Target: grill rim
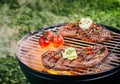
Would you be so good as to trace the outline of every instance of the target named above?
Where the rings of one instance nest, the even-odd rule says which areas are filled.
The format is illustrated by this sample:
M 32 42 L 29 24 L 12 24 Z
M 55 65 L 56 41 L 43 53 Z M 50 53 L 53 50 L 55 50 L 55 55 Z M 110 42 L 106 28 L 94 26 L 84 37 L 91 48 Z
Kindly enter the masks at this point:
M 112 67 L 113 68 L 107 69 L 107 70 L 103 70 L 104 71 L 98 72 L 99 73 L 85 74 L 85 75 L 78 75 L 78 76 L 73 76 L 73 75 L 55 75 L 55 74 L 49 74 L 49 73 L 42 72 L 31 68 L 31 67 L 28 66 L 26 64 L 22 63 L 22 61 L 19 59 L 19 56 L 17 56 L 17 53 L 16 53 L 19 47 L 18 47 L 21 43 L 22 42 L 27 39 L 27 38 L 33 34 L 40 32 L 43 29 L 45 30 L 51 29 L 56 27 L 59 27 L 67 23 L 56 25 L 55 26 L 47 26 L 47 27 L 39 28 L 35 31 L 34 32 L 31 32 L 27 34 L 24 37 L 22 37 L 22 39 L 18 43 L 15 50 L 15 55 L 16 55 L 17 59 L 19 61 L 19 63 L 22 63 L 24 67 L 24 66 L 27 67 L 29 70 L 32 70 L 33 72 L 36 72 L 39 73 L 39 76 L 41 74 L 45 75 L 45 77 L 48 75 L 50 77 L 50 76 L 60 77 L 61 78 L 61 77 L 75 77 L 75 78 L 78 78 L 82 76 L 95 76 L 95 75 L 104 74 L 107 72 L 108 73 L 109 71 L 114 71 L 115 70 L 116 71 L 118 69 L 118 71 L 120 70 L 118 68 L 120 68 L 120 65 L 117 66 L 116 67 Z M 113 27 L 110 26 L 107 26 L 107 25 L 102 25 L 103 26 L 109 30 L 115 32 L 115 33 L 120 33 L 120 31 L 117 29 Z M 100 24 L 101 25 L 101 24 Z M 21 65 L 21 64 L 20 65 Z M 68 78 L 67 79 L 68 79 Z

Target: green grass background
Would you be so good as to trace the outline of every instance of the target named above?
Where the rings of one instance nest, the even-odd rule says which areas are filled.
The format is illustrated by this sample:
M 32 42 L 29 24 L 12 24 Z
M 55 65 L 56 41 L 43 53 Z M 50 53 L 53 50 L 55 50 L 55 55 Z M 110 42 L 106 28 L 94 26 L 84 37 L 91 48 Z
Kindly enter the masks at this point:
M 14 50 L 18 40 L 20 40 L 25 34 L 38 28 L 41 28 L 45 26 L 55 25 L 61 23 L 69 22 L 78 21 L 83 17 L 88 17 L 92 18 L 95 22 L 115 27 L 115 28 L 120 29 L 120 0 L 0 0 L 0 84 L 29 84 L 29 82 L 27 82 L 21 70 L 15 57 Z

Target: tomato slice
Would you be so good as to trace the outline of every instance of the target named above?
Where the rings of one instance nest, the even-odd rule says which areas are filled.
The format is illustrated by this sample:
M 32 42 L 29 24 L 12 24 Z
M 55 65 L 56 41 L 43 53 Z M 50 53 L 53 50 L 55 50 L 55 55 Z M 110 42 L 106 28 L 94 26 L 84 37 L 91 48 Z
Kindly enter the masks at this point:
M 49 46 L 50 42 L 51 41 L 47 40 L 44 36 L 41 36 L 39 40 L 39 43 L 42 48 Z

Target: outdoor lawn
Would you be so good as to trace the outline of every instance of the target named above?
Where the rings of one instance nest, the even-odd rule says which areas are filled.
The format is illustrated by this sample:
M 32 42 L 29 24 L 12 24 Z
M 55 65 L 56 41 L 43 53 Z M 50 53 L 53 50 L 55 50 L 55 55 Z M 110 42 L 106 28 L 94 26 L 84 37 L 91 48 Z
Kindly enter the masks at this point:
M 0 0 L 0 84 L 29 84 L 29 83 L 24 76 L 20 68 L 14 53 L 16 44 L 23 36 L 29 32 L 34 30 L 38 28 L 42 28 L 42 27 L 54 25 L 67 22 L 79 21 L 81 17 L 88 17 L 98 23 L 111 26 L 120 30 L 120 0 Z

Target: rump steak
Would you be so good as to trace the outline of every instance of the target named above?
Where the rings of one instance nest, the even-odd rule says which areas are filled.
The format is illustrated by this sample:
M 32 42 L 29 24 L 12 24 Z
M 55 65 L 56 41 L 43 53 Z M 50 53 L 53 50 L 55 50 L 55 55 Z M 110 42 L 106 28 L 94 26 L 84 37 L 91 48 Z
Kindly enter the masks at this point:
M 42 62 L 45 68 L 49 69 L 60 70 L 58 71 L 65 70 L 69 71 L 71 70 L 73 71 L 77 69 L 84 69 L 91 68 L 96 66 L 105 58 L 108 53 L 108 50 L 106 46 L 100 45 L 94 45 L 96 46 L 91 46 L 81 49 L 75 48 L 75 52 L 77 53 L 77 58 L 72 59 L 66 58 L 64 58 L 63 54 L 67 48 L 60 49 L 55 51 L 51 51 L 53 50 L 45 52 L 42 56 Z M 69 54 L 68 51 L 67 53 Z
M 99 25 L 94 22 L 92 22 L 91 26 L 89 28 L 85 29 L 81 28 L 82 27 L 78 25 L 81 23 L 75 22 L 77 23 L 73 22 L 75 23 L 69 23 L 64 25 L 58 29 L 57 33 L 63 36 L 74 37 L 74 38 L 78 38 L 84 41 L 92 42 L 101 43 L 104 41 L 112 39 L 112 37 L 110 31 L 108 30 L 103 26 Z

